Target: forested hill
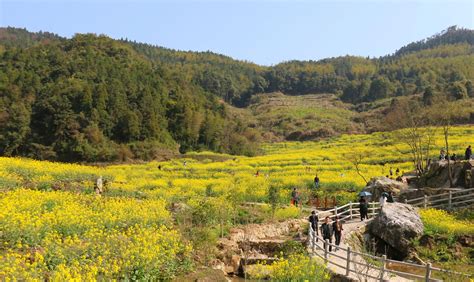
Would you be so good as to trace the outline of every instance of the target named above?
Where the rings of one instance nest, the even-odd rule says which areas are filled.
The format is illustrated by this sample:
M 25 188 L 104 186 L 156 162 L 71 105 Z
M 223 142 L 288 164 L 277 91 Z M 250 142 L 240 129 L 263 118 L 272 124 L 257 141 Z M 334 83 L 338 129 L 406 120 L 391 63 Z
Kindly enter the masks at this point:
M 39 44 L 32 44 L 27 48 L 6 47 L 0 56 L 0 155 L 24 155 L 42 159 L 57 159 L 67 161 L 105 161 L 135 157 L 143 159 L 152 158 L 166 151 L 175 151 L 179 143 L 181 150 L 194 149 L 207 149 L 235 153 L 252 154 L 250 139 L 254 138 L 250 129 L 228 114 L 224 104 L 197 85 L 188 82 L 186 75 L 162 65 L 155 65 L 138 54 L 128 45 L 103 36 L 87 35 L 76 35 L 72 39 L 51 41 Z
M 261 134 L 269 128 L 283 126 L 281 121 L 266 120 L 264 126 L 249 118 L 247 110 L 258 114 L 258 118 L 267 119 L 266 108 L 255 104 L 257 93 L 281 92 L 288 95 L 321 94 L 333 94 L 330 104 L 336 108 L 340 106 L 351 123 L 336 132 L 360 132 L 366 126 L 353 124 L 365 121 L 351 114 L 350 110 L 359 110 L 392 97 L 416 97 L 420 94 L 426 94 L 425 104 L 439 96 L 450 100 L 473 98 L 474 62 L 473 30 L 451 28 L 426 40 L 410 44 L 391 55 L 379 58 L 369 58 L 349 56 L 313 61 L 291 61 L 272 66 L 261 66 L 210 52 L 185 52 L 124 40 L 114 40 L 107 37 L 88 34 L 79 34 L 67 39 L 48 32 L 32 33 L 24 29 L 0 28 L 0 154 L 28 156 L 43 159 L 56 159 L 66 161 L 106 161 L 131 158 L 147 159 L 162 155 L 164 151 L 207 149 L 238 154 L 253 154 Z M 305 101 L 295 100 L 294 115 L 302 115 L 296 107 Z M 291 128 L 286 125 L 283 136 L 290 135 Z M 231 105 L 245 108 L 241 110 L 232 109 Z M 305 118 L 320 118 L 308 113 Z M 311 100 L 318 104 L 319 99 L 312 96 Z M 323 118 L 321 120 L 331 123 L 331 119 Z M 324 116 L 324 107 L 318 110 Z
M 414 52 L 426 49 L 429 49 L 437 47 L 441 45 L 454 44 L 466 43 L 474 46 L 474 30 L 465 29 L 461 28 L 457 28 L 456 26 L 452 26 L 438 34 L 426 39 L 411 43 L 399 49 L 395 54 L 395 55 L 399 56 L 410 52 Z
M 454 84 L 474 79 L 474 31 L 467 29 L 461 29 L 454 26 L 428 39 L 409 44 L 393 54 L 378 58 L 369 58 L 349 56 L 326 59 L 318 61 L 294 61 L 284 62 L 272 67 L 264 67 L 209 52 L 188 52 L 172 50 L 155 46 L 127 41 L 137 51 L 153 61 L 173 65 L 189 75 L 189 78 L 206 90 L 222 98 L 227 102 L 239 106 L 247 105 L 253 95 L 258 93 L 281 92 L 290 95 L 296 95 L 322 93 L 332 93 L 340 95 L 343 101 L 353 103 L 369 102 L 390 97 L 403 96 L 421 93 L 429 85 L 438 91 L 448 91 Z

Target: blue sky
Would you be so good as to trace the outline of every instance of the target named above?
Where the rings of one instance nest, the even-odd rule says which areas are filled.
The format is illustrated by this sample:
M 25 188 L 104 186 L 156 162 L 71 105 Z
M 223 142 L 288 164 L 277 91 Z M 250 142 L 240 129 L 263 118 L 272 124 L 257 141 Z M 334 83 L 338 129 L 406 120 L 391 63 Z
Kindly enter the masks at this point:
M 452 25 L 474 28 L 474 0 L 437 1 L 383 0 L 341 1 L 291 0 L 227 0 L 193 0 L 157 1 L 145 0 L 131 1 L 93 0 L 79 1 L 75 0 L 51 1 L 34 0 L 24 1 L 0 0 L 0 26 L 24 27 L 32 31 L 48 31 L 69 37 L 76 33 L 84 33 L 89 32 L 108 35 L 113 38 L 128 38 L 134 40 L 182 50 L 204 51 L 209 50 L 231 56 L 238 59 L 269 65 L 292 59 L 307 60 L 311 59 L 315 60 L 342 55 L 379 56 L 391 53 L 405 44 L 428 37 Z

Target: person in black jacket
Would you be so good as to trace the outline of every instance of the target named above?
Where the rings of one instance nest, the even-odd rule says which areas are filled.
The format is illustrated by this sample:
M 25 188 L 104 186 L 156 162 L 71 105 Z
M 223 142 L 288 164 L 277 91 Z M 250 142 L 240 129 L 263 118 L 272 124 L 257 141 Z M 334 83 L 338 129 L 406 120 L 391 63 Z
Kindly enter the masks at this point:
M 321 233 L 323 237 L 325 244 L 326 245 L 326 240 L 328 240 L 330 244 L 331 243 L 332 243 L 332 235 L 333 231 L 331 226 L 329 222 L 329 217 L 328 215 L 325 219 L 324 223 L 321 226 Z M 329 246 L 329 250 L 331 253 L 332 249 L 332 246 L 330 245 Z M 326 247 L 325 245 L 324 247 L 326 250 Z
M 472 151 L 471 146 L 470 144 L 466 149 L 465 154 L 465 160 L 470 160 L 472 155 Z
M 313 231 L 314 231 L 316 236 L 320 236 L 319 235 L 318 224 L 319 219 L 318 216 L 315 211 L 312 211 L 311 215 L 309 217 L 309 222 L 311 223 L 311 227 Z M 316 237 L 316 241 L 318 241 L 318 238 Z
M 387 202 L 390 203 L 394 203 L 393 194 L 393 192 L 391 191 L 388 192 Z
M 342 224 L 339 219 L 339 217 L 336 217 L 336 218 L 332 225 L 332 229 L 334 234 L 335 239 L 335 243 L 338 247 L 340 244 L 340 243 L 342 235 L 343 228 Z M 337 251 L 337 248 L 336 249 Z
M 359 208 L 361 219 L 362 222 L 364 219 L 368 219 L 368 210 L 367 203 L 365 199 L 365 197 L 361 197 L 361 198 L 359 202 Z

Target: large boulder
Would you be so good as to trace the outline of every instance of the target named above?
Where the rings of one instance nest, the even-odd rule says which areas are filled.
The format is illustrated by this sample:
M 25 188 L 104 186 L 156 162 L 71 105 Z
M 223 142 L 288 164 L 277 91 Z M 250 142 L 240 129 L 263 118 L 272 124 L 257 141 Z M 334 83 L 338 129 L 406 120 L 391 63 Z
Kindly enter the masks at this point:
M 373 200 L 378 200 L 383 192 L 392 192 L 396 195 L 400 195 L 400 193 L 408 189 L 407 184 L 385 177 L 373 177 L 367 184 L 363 191 L 367 191 L 371 193 Z
M 386 203 L 383 207 L 380 212 L 370 223 L 368 227 L 371 234 L 381 239 L 390 246 L 399 251 L 403 256 L 407 256 L 410 252 L 412 247 L 410 242 L 423 234 L 424 227 L 418 212 L 417 208 L 413 207 L 413 206 L 400 203 Z

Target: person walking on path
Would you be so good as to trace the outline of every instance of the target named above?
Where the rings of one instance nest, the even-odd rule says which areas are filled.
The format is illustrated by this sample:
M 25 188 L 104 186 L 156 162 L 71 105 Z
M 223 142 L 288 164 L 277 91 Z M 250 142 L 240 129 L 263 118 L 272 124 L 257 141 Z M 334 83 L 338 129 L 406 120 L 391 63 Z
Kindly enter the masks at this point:
M 383 193 L 382 193 L 379 199 L 379 203 L 381 208 L 383 207 L 387 200 L 385 192 Z
M 368 219 L 368 210 L 367 203 L 365 197 L 361 197 L 359 201 L 359 210 L 361 218 L 361 221 L 365 220 L 363 219 Z
M 310 216 L 309 217 L 309 221 L 311 225 L 312 230 L 314 231 L 314 235 L 312 236 L 319 236 L 318 223 L 319 219 L 317 214 L 316 211 L 312 211 Z M 318 241 L 318 237 L 316 237 L 316 241 Z
M 466 149 L 465 154 L 465 160 L 470 160 L 472 155 L 472 151 L 471 146 L 470 144 Z
M 340 244 L 342 235 L 343 227 L 338 215 L 332 225 L 332 229 L 334 234 L 335 239 L 335 243 L 338 247 Z M 336 246 L 336 252 L 338 248 Z
M 317 189 L 319 188 L 320 184 L 320 180 L 317 174 L 314 179 L 314 188 Z
M 324 249 L 328 248 L 327 247 L 326 244 L 326 240 L 328 240 L 330 244 L 332 244 L 332 235 L 333 231 L 331 226 L 329 222 L 329 217 L 328 215 L 325 219 L 324 223 L 321 226 L 321 233 L 323 237 L 324 241 Z M 333 251 L 332 250 L 332 246 L 330 245 L 329 246 L 329 252 Z

